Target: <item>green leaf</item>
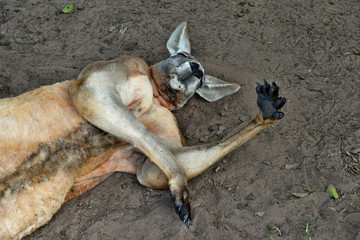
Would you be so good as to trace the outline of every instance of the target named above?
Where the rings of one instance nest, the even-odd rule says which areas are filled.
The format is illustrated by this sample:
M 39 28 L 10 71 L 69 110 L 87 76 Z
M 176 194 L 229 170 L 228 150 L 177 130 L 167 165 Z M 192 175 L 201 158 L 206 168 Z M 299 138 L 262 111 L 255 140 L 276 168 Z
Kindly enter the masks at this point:
M 335 199 L 338 199 L 339 196 L 334 186 L 333 185 L 329 185 L 326 190 L 326 191 L 330 196 L 331 197 Z
M 74 4 L 72 3 L 68 5 L 62 9 L 62 12 L 68 14 L 66 13 L 70 13 L 73 12 L 74 8 Z

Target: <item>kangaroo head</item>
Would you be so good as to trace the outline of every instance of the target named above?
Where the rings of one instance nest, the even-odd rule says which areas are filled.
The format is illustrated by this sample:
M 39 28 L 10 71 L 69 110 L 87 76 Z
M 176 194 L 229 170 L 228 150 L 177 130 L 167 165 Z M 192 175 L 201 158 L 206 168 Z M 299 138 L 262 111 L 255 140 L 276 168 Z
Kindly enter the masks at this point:
M 191 55 L 190 42 L 188 36 L 186 22 L 182 22 L 174 31 L 167 42 L 167 47 L 171 55 L 168 59 L 162 61 L 152 66 L 151 71 L 152 76 L 156 84 L 161 92 L 166 95 L 165 98 L 177 109 L 181 108 L 195 93 L 195 92 L 208 101 L 212 102 L 234 93 L 241 87 L 237 84 L 229 83 L 214 77 L 205 74 L 202 65 Z

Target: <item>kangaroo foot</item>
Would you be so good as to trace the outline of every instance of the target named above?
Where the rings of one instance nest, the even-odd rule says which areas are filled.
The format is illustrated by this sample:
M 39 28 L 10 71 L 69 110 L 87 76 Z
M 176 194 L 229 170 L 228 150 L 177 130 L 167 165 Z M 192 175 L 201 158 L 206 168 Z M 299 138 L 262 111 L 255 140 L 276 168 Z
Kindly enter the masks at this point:
M 189 192 L 186 186 L 185 185 L 181 188 L 177 189 L 172 189 L 171 184 L 170 187 L 170 196 L 174 204 L 176 212 L 177 212 L 181 220 L 186 224 L 187 228 L 189 228 L 191 220 L 190 207 L 190 197 Z
M 256 91 L 258 95 L 258 97 L 257 104 L 262 114 L 263 121 L 264 120 L 270 119 L 274 119 L 274 120 L 283 118 L 284 114 L 283 112 L 277 111 L 279 110 L 283 107 L 286 102 L 286 98 L 282 97 L 278 97 L 279 92 L 279 88 L 275 82 L 272 83 L 272 85 L 269 85 L 267 81 L 264 79 L 264 85 L 259 85 L 261 84 L 257 83 Z

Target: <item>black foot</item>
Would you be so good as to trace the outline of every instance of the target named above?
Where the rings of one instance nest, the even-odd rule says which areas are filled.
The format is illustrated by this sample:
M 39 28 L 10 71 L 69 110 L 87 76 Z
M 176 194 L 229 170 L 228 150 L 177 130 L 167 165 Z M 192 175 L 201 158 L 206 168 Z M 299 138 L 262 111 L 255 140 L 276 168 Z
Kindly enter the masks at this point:
M 287 100 L 283 97 L 278 97 L 279 88 L 275 82 L 272 83 L 272 86 L 269 85 L 265 79 L 264 80 L 264 85 L 259 85 L 261 84 L 257 83 L 256 91 L 258 95 L 258 98 L 257 103 L 262 113 L 262 116 L 264 120 L 271 119 L 279 119 L 283 118 L 284 114 L 283 112 L 277 111 L 279 110 L 283 107 Z
M 177 193 L 170 191 L 170 196 L 174 204 L 176 212 L 177 212 L 181 220 L 186 224 L 187 228 L 189 228 L 191 220 L 190 205 L 190 201 L 189 192 L 187 188 L 185 186 L 181 191 L 177 191 Z

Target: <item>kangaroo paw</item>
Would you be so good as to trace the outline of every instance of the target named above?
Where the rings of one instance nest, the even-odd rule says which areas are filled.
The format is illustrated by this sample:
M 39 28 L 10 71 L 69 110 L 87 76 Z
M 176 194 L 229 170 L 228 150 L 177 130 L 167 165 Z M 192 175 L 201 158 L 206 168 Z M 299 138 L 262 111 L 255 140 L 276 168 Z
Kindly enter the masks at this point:
M 174 204 L 176 212 L 177 212 L 181 220 L 186 224 L 187 228 L 189 228 L 191 220 L 190 207 L 190 199 L 189 192 L 186 186 L 183 187 L 179 189 L 181 190 L 172 190 L 170 187 L 170 196 Z
M 259 85 L 261 84 L 257 83 L 256 91 L 258 95 L 257 103 L 260 109 L 262 114 L 263 120 L 272 119 L 279 119 L 283 118 L 284 114 L 283 112 L 277 111 L 279 110 L 283 107 L 286 102 L 286 98 L 282 97 L 278 97 L 279 93 L 279 88 L 275 82 L 272 83 L 272 85 L 269 85 L 267 81 L 264 79 L 264 85 Z

